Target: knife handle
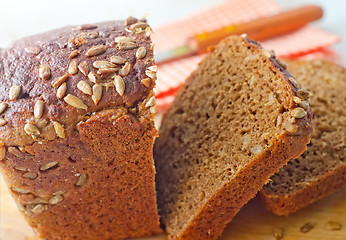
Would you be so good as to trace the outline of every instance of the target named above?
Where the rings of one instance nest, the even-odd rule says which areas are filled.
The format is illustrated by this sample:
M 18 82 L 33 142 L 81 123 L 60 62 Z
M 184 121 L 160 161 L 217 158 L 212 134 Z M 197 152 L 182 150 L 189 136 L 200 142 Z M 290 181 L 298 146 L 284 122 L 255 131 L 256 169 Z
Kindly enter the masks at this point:
M 287 11 L 271 16 L 257 19 L 236 25 L 230 25 L 217 30 L 196 35 L 188 40 L 188 44 L 199 53 L 204 53 L 210 45 L 214 45 L 224 38 L 230 35 L 239 35 L 246 33 L 249 38 L 256 40 L 261 40 L 283 34 L 296 30 L 301 27 L 310 22 L 321 18 L 323 14 L 323 11 L 321 7 L 314 5 L 310 5 Z

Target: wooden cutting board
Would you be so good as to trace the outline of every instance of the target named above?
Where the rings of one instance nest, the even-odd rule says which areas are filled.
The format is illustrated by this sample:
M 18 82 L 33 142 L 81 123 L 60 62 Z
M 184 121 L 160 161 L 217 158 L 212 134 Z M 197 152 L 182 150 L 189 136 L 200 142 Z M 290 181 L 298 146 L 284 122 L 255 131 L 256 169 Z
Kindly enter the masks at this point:
M 258 199 L 251 200 L 238 214 L 225 230 L 220 240 L 273 240 L 277 239 L 273 235 L 273 229 L 277 227 L 282 228 L 285 236 L 281 239 L 290 240 L 346 240 L 346 189 L 342 190 L 298 212 L 287 217 L 279 217 L 274 215 L 265 209 L 263 207 Z M 11 197 L 2 177 L 0 177 L 0 240 L 40 240 L 34 237 L 34 233 L 24 220 Z M 342 224 L 342 230 L 328 230 L 326 227 L 328 221 L 335 221 Z M 315 227 L 307 233 L 300 233 L 300 227 L 309 222 L 315 223 Z M 166 235 L 162 234 L 148 238 L 142 238 L 137 240 L 167 240 Z

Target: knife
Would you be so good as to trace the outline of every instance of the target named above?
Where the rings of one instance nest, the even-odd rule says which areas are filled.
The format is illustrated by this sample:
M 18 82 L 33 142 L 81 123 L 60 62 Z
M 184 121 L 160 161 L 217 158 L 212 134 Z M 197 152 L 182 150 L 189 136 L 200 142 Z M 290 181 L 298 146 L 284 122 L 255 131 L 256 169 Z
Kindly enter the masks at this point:
M 186 43 L 183 45 L 175 47 L 166 51 L 157 53 L 155 57 L 156 63 L 160 64 L 186 57 L 207 52 L 208 47 L 216 44 L 224 38 L 230 35 L 240 35 L 246 33 L 249 38 L 257 41 L 277 36 L 296 30 L 310 22 L 321 18 L 323 14 L 323 11 L 321 7 L 314 5 L 310 5 L 287 11 L 271 16 L 257 19 L 247 22 L 235 25 L 233 24 L 216 30 L 195 35 L 187 39 Z

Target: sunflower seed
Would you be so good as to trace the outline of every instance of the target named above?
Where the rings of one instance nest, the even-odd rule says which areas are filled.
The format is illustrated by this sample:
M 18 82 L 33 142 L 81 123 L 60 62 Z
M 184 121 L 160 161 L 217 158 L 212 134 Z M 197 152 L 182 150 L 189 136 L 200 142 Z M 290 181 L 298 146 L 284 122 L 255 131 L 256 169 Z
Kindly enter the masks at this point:
M 138 44 L 131 42 L 122 42 L 117 44 L 118 49 L 123 50 L 130 50 L 134 49 L 138 47 Z
M 120 69 L 116 68 L 101 68 L 103 69 L 99 69 L 97 72 L 97 74 L 102 75 L 111 74 L 116 72 Z
M 9 91 L 9 98 L 10 100 L 14 100 L 18 98 L 20 94 L 21 90 L 21 87 L 17 85 L 15 85 L 11 87 Z
M 68 94 L 65 98 L 64 96 L 64 101 L 71 106 L 73 106 L 73 107 L 82 109 L 87 110 L 88 107 L 86 106 L 82 100 L 75 96 L 71 94 Z
M 301 118 L 305 117 L 307 113 L 306 112 L 303 108 L 298 107 L 294 109 L 293 109 L 291 113 L 291 117 L 292 116 L 295 118 Z
M 28 190 L 23 189 L 12 186 L 11 189 L 15 192 L 23 194 L 27 194 L 31 192 Z
M 148 77 L 152 79 L 156 79 L 156 73 L 155 72 L 148 69 L 148 70 L 145 71 L 145 73 Z
M 30 54 L 38 55 L 41 51 L 42 50 L 38 47 L 28 47 L 24 49 L 27 53 L 32 53 Z
M 284 126 L 287 131 L 291 133 L 296 132 L 298 130 L 298 126 L 294 124 L 287 120 L 285 123 L 285 126 Z
M 37 174 L 37 173 L 32 172 L 28 172 L 26 173 L 25 173 L 22 175 L 24 179 L 25 178 L 32 179 L 36 179 L 38 175 Z
M 7 124 L 7 121 L 4 119 L 0 118 L 0 127 L 5 126 L 3 125 Z
M 69 65 L 68 69 L 68 73 L 71 75 L 77 74 L 78 72 L 78 63 L 77 59 L 73 60 Z
M 102 54 L 106 52 L 107 48 L 105 45 L 94 45 L 96 46 L 92 46 L 85 54 L 87 57 L 91 57 L 96 56 Z
M 136 23 L 138 21 L 137 18 L 135 18 L 131 16 L 129 17 L 125 20 L 125 25 L 130 25 Z
M 148 38 L 149 37 L 152 35 L 152 29 L 149 27 L 148 26 L 145 30 L 145 34 Z
M 5 146 L 1 146 L 0 149 L 0 160 L 3 160 L 5 158 L 6 152 L 6 147 Z
M 149 88 L 151 84 L 151 80 L 152 82 L 151 78 L 144 78 L 146 79 L 142 79 L 141 81 L 145 87 Z
M 276 59 L 276 61 L 279 65 L 280 66 L 284 69 L 288 68 L 287 67 L 287 65 L 280 59 Z
M 309 223 L 304 224 L 300 229 L 300 230 L 302 233 L 306 233 L 313 229 L 313 228 L 315 225 L 315 223 L 307 222 Z
M 150 47 L 150 51 L 153 51 L 155 47 L 155 44 L 151 44 Z
M 31 201 L 27 203 L 27 205 L 32 204 L 32 205 L 41 204 L 39 203 L 43 204 L 47 204 L 48 202 L 48 201 L 42 198 L 38 197 L 35 198 Z
M 284 232 L 283 234 L 283 229 L 281 228 L 274 228 L 273 230 L 273 234 L 276 240 L 280 240 L 283 238 Z
M 67 88 L 67 84 L 65 82 L 58 87 L 56 95 L 58 99 L 59 99 L 63 98 L 66 92 Z
M 295 88 L 299 88 L 300 87 L 296 80 L 292 77 L 289 77 L 288 79 Z
M 114 87 L 115 87 L 113 82 L 109 82 L 105 83 L 100 83 L 101 86 L 106 87 L 106 92 L 108 92 L 109 88 Z
M 42 100 L 38 100 L 35 104 L 34 109 L 34 117 L 38 119 L 41 118 L 42 114 L 43 114 L 44 106 L 44 102 Z
M 97 28 L 97 25 L 93 24 L 82 24 L 84 25 L 80 25 L 76 28 L 79 30 L 89 30 Z
M 88 76 L 89 70 L 89 68 L 86 62 L 87 61 L 85 61 L 81 62 L 78 66 L 78 68 L 82 73 L 83 74 L 86 76 Z
M 131 68 L 131 64 L 129 62 L 125 62 L 127 63 L 119 70 L 119 75 L 122 76 L 127 76 L 130 72 Z
M 23 167 L 14 167 L 14 169 L 18 171 L 26 172 L 29 170 L 27 168 Z
M 19 158 L 23 156 L 23 154 L 18 148 L 14 147 L 8 147 L 8 152 L 15 156 Z
M 90 95 L 92 95 L 92 90 L 89 84 L 86 82 L 82 80 L 83 81 L 79 81 L 77 84 L 77 88 L 84 93 Z
M 35 125 L 28 123 L 26 125 L 25 123 L 24 130 L 25 132 L 30 135 L 40 135 L 40 131 L 39 130 Z
M 145 47 L 142 47 L 138 48 L 138 49 L 136 53 L 136 55 L 137 59 L 141 59 L 145 57 L 146 53 L 146 48 Z
M 297 104 L 301 103 L 302 100 L 299 98 L 295 96 L 293 97 L 293 101 Z
M 310 94 L 307 90 L 303 89 L 299 89 L 296 93 L 296 96 L 303 100 L 307 100 L 309 98 Z
M 79 36 L 84 39 L 94 39 L 98 37 L 99 35 L 99 33 L 97 32 L 84 32 L 79 35 Z
M 341 230 L 342 226 L 341 223 L 333 221 L 328 221 L 330 222 L 327 222 L 326 228 L 329 230 Z
M 4 102 L 1 102 L 0 105 L 0 115 L 3 111 L 4 112 L 5 109 L 7 108 L 8 104 Z
M 152 107 L 149 109 L 152 114 L 155 114 L 156 112 L 156 107 L 154 107 L 156 106 Z
M 310 105 L 309 101 L 305 100 L 302 100 L 304 101 L 301 101 L 298 105 L 302 108 L 306 110 L 308 109 Z
M 100 100 L 102 97 L 102 93 L 103 89 L 101 85 L 99 84 L 95 84 L 92 89 L 93 89 L 93 92 L 92 99 L 95 105 L 97 105 Z
M 135 41 L 135 40 L 129 37 L 123 36 L 118 36 L 120 37 L 116 37 L 115 40 L 116 43 L 126 43 L 130 42 L 134 43 Z
M 59 77 L 53 81 L 52 80 L 51 84 L 54 88 L 58 88 L 60 85 L 66 81 L 69 75 L 70 74 L 64 74 L 63 76 Z
M 146 108 L 152 107 L 156 105 L 156 101 L 155 96 L 153 96 L 150 98 L 149 99 L 145 105 Z
M 52 122 L 56 133 L 58 137 L 63 138 L 65 138 L 65 132 L 64 128 L 59 122 L 55 121 Z
M 58 191 L 54 193 L 53 192 L 53 196 L 58 195 L 62 195 L 66 193 L 68 191 L 66 190 L 60 190 Z
M 97 76 L 94 74 L 96 73 L 90 72 L 88 75 L 89 80 L 94 83 L 97 83 Z
M 147 28 L 148 27 L 150 26 L 146 23 L 144 22 L 138 22 L 133 24 L 129 27 L 134 30 L 137 29 L 143 30 Z
M 93 63 L 93 67 L 98 68 L 96 69 L 107 68 L 115 68 L 116 66 L 116 65 L 108 61 L 94 61 Z
M 64 199 L 63 195 L 60 195 L 58 194 L 53 196 L 49 199 L 48 203 L 51 205 L 55 205 L 63 201 Z
M 40 168 L 41 171 L 46 171 L 53 168 L 58 167 L 59 163 L 60 162 L 55 161 L 52 161 L 48 162 L 44 164 L 41 165 Z
M 44 80 L 48 80 L 50 78 L 51 74 L 50 68 L 46 65 L 40 65 L 39 70 L 39 74 L 40 78 L 42 78 Z
M 79 53 L 80 52 L 76 49 L 72 51 L 71 52 L 69 56 L 69 59 L 71 59 L 78 55 Z
M 116 56 L 112 56 L 111 58 L 110 56 L 110 62 L 117 64 L 124 64 L 126 61 L 126 59 Z
M 34 206 L 31 211 L 32 211 L 33 214 L 39 214 L 43 212 L 45 209 L 46 211 L 46 206 L 43 204 L 38 204 Z
M 123 96 L 125 89 L 125 84 L 123 78 L 121 76 L 117 75 L 116 77 L 115 75 L 114 82 L 114 83 L 116 90 L 120 96 Z
M 270 58 L 275 57 L 275 55 L 273 51 L 271 50 L 269 50 L 262 48 L 262 52 L 265 57 Z
M 87 182 L 88 178 L 88 174 L 84 173 L 82 174 L 80 174 L 77 179 L 75 183 L 75 186 L 82 186 Z
M 147 68 L 149 69 L 149 70 L 156 73 L 157 71 L 157 65 L 153 65 Z
M 250 153 L 256 154 L 261 153 L 263 151 L 263 147 L 259 145 L 254 145 L 256 146 L 252 147 L 250 151 L 252 152 Z

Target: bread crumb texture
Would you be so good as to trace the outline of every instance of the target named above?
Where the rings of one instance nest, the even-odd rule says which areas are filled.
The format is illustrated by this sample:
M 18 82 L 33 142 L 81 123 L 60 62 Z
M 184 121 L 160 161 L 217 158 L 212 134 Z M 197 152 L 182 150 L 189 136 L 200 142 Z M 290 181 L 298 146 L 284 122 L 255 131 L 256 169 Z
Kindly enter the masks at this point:
M 298 106 L 294 101 L 298 91 L 305 91 L 291 82 L 288 78 L 294 79 L 285 69 L 285 64 L 277 59 L 274 52 L 262 49 L 259 44 L 246 38 L 233 36 L 222 41 L 200 64 L 197 70 L 192 73 L 178 94 L 173 104 L 164 117 L 154 149 L 154 157 L 157 169 L 156 177 L 158 194 L 158 203 L 162 221 L 171 239 L 217 239 L 225 226 L 245 203 L 254 196 L 271 175 L 293 157 L 298 157 L 305 149 L 310 138 L 311 124 L 311 110 L 309 104 L 305 105 L 304 114 L 296 118 L 293 113 Z M 304 100 L 309 98 L 304 94 Z
M 346 72 L 345 68 L 326 62 L 318 60 L 304 62 L 294 61 L 288 61 L 288 67 L 292 74 L 297 77 L 302 86 L 311 92 L 311 106 L 314 114 L 313 123 L 314 129 L 312 133 L 311 141 L 307 149 L 299 158 L 289 161 L 287 166 L 283 168 L 276 174 L 271 177 L 271 181 L 263 188 L 261 196 L 268 208 L 276 214 L 281 215 L 287 215 L 345 186 L 346 186 L 346 162 L 345 158 L 346 120 L 346 113 L 345 109 L 346 97 L 346 78 Z

